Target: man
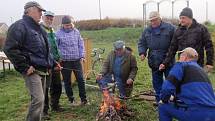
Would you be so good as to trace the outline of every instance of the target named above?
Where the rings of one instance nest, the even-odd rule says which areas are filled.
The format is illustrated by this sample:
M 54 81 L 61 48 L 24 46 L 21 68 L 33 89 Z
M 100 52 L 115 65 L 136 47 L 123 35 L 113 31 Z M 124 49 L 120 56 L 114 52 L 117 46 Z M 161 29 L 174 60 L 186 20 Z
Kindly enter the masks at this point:
M 193 18 L 193 14 L 191 9 L 186 7 L 187 8 L 184 8 L 180 14 L 180 23 L 175 33 L 168 52 L 167 56 L 161 65 L 160 64 L 160 69 L 163 69 L 169 65 L 170 60 L 171 60 L 174 58 L 177 51 L 180 51 L 187 47 L 190 47 L 195 48 L 199 55 L 199 58 L 197 62 L 199 65 L 203 67 L 204 63 L 204 48 L 206 52 L 206 56 L 207 61 L 206 64 L 206 68 L 209 72 L 210 71 L 213 69 L 213 65 L 214 51 L 210 34 L 205 26 L 204 26 L 200 24 Z
M 211 82 L 202 67 L 200 67 L 197 63 L 198 58 L 198 54 L 196 50 L 190 47 L 188 47 L 181 51 L 180 54 L 179 62 L 174 65 L 169 74 L 169 75 L 166 80 L 163 84 L 161 94 L 161 100 L 162 100 L 159 105 L 159 117 L 160 121 L 172 121 L 174 117 L 176 119 L 177 119 L 181 121 L 214 121 L 215 119 L 215 97 Z M 172 95 L 175 99 L 171 100 L 170 96 L 171 98 Z
M 49 119 L 48 111 L 49 107 L 49 98 L 48 94 L 49 88 L 50 86 L 51 103 L 51 107 L 53 111 L 61 112 L 62 110 L 59 105 L 59 100 L 61 95 L 62 89 L 60 74 L 60 66 L 53 68 L 50 74 L 49 79 L 47 79 L 46 87 L 45 100 L 44 110 L 43 111 L 44 117 L 48 117 L 45 119 Z M 48 40 L 50 44 L 51 48 L 51 51 L 50 51 L 55 61 L 59 63 L 60 59 L 60 52 L 59 52 L 56 40 L 56 36 L 55 35 L 54 30 L 51 26 L 54 18 L 54 13 L 53 13 L 50 11 L 46 11 L 42 17 L 43 23 L 41 23 L 42 28 L 47 32 L 48 36 Z
M 86 94 L 85 87 L 85 81 L 83 77 L 82 63 L 85 57 L 85 53 L 84 42 L 81 36 L 79 31 L 74 27 L 74 20 L 69 16 L 64 16 L 62 19 L 62 27 L 56 34 L 58 45 L 61 53 L 62 59 L 62 65 L 64 69 L 63 68 L 62 72 L 64 83 L 64 85 L 67 96 L 69 100 L 72 105 L 77 105 L 75 102 L 73 95 L 73 91 L 71 85 L 71 72 L 73 71 L 77 80 L 78 84 L 79 91 L 79 95 L 81 99 L 81 105 L 83 105 L 87 104 Z
M 133 86 L 133 82 L 137 73 L 138 68 L 137 67 L 137 63 L 135 58 L 136 57 L 132 55 L 131 51 L 125 49 L 125 44 L 123 41 L 119 40 L 120 41 L 116 41 L 113 45 L 114 47 L 114 51 L 111 51 L 104 63 L 103 66 L 102 70 L 99 75 L 97 75 L 96 79 L 99 84 L 100 88 L 103 89 L 107 88 L 107 84 L 111 82 L 113 82 L 112 77 L 113 74 L 114 79 L 119 90 L 120 96 L 123 99 L 130 96 Z
M 147 55 L 147 49 L 148 51 L 148 62 L 150 69 L 151 67 L 152 75 L 152 81 L 153 87 L 156 93 L 156 102 L 158 103 L 160 99 L 159 100 L 159 96 L 161 88 L 163 81 L 163 77 L 168 75 L 170 69 L 174 63 L 175 60 L 173 58 L 167 68 L 163 70 L 159 70 L 159 66 L 165 58 L 173 36 L 175 29 L 176 28 L 172 25 L 168 23 L 166 23 L 162 21 L 159 13 L 155 11 L 154 11 L 150 13 L 149 18 L 150 22 L 150 26 L 145 29 L 140 40 L 139 39 L 138 48 L 140 57 L 142 61 L 146 59 L 145 58 Z
M 28 112 L 26 121 L 40 121 L 43 108 L 44 100 L 44 89 L 46 81 L 45 80 L 48 70 L 52 65 L 52 60 L 49 53 L 49 46 L 46 32 L 41 28 L 39 23 L 42 15 L 42 11 L 46 11 L 36 2 L 32 1 L 26 3 L 24 7 L 24 14 L 22 19 L 17 21 L 11 25 L 8 31 L 6 42 L 4 47 L 4 51 L 7 56 L 13 64 L 16 70 L 22 74 L 25 80 L 25 83 L 31 97 L 31 101 Z

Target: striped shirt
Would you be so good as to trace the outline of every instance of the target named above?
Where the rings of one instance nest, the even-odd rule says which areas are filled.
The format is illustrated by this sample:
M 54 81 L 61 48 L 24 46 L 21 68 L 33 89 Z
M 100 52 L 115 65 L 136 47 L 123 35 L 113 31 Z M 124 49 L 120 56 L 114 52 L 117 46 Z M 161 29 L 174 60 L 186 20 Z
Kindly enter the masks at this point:
M 58 30 L 56 34 L 58 46 L 60 50 L 61 54 L 61 56 L 62 60 L 67 61 L 73 61 L 81 59 L 79 58 L 84 58 L 85 56 L 85 50 L 83 38 L 81 36 L 79 31 L 75 28 L 73 29 L 71 29 L 73 30 L 67 33 L 68 32 L 66 32 L 62 29 Z

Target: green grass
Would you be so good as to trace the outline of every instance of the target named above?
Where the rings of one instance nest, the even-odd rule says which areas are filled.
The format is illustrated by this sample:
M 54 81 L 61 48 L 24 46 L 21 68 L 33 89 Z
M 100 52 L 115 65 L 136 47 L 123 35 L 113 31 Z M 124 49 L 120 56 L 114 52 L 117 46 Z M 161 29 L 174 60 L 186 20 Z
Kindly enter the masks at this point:
M 106 48 L 105 54 L 103 56 L 104 58 L 112 48 L 112 42 L 119 38 L 119 37 L 125 40 L 128 45 L 132 47 L 137 58 L 139 70 L 136 78 L 135 83 L 133 94 L 136 94 L 144 90 L 148 90 L 152 88 L 151 79 L 151 73 L 146 60 L 142 63 L 137 55 L 137 49 L 136 45 L 142 30 L 141 28 L 133 29 L 135 28 L 130 28 L 116 29 L 110 28 L 106 30 L 96 31 L 82 31 L 83 37 L 91 38 L 93 41 L 93 47 L 99 47 Z M 13 71 L 11 72 L 7 72 L 5 79 L 1 78 L 0 81 L 0 121 L 23 121 L 25 118 L 30 98 L 28 95 L 24 80 L 23 80 L 22 76 L 17 73 Z M 91 121 L 95 120 L 96 114 L 98 111 L 99 106 L 101 102 L 101 95 L 98 89 L 91 88 L 86 86 L 87 96 L 91 104 L 83 107 L 72 107 L 70 106 L 67 98 L 63 92 L 60 102 L 63 107 L 67 110 L 62 113 L 55 113 L 51 112 L 51 117 L 52 121 Z M 135 117 L 127 120 L 134 121 L 158 121 L 156 109 L 153 107 L 151 102 L 136 100 L 132 99 L 127 101 L 129 107 L 133 109 L 135 113 Z M 75 97 L 79 102 L 78 93 L 78 89 L 76 85 L 74 85 L 74 91 Z M 215 73 L 211 74 L 210 73 L 210 77 L 214 87 L 215 85 Z M 93 80 L 86 80 L 92 83 L 95 81 Z

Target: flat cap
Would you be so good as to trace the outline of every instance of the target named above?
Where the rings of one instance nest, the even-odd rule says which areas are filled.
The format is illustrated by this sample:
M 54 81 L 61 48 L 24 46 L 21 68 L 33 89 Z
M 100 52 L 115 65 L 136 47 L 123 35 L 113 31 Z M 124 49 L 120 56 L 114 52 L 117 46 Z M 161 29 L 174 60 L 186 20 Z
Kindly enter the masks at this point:
M 31 7 L 36 7 L 43 11 L 46 11 L 40 4 L 35 1 L 30 1 L 26 3 L 24 7 L 24 9 L 27 9 Z
M 44 14 L 44 16 L 50 16 L 54 17 L 54 13 L 50 11 L 45 11 Z
M 118 49 L 125 48 L 125 42 L 121 40 L 119 40 L 115 42 L 114 41 L 113 46 L 115 50 Z
M 149 16 L 149 20 L 152 20 L 157 18 L 161 18 L 159 13 L 157 11 L 153 11 L 151 12 L 150 12 Z

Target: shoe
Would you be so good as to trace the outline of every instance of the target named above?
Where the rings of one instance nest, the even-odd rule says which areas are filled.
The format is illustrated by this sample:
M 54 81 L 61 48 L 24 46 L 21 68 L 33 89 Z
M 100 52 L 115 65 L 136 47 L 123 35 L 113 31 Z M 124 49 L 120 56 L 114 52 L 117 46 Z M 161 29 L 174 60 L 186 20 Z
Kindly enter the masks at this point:
M 78 106 L 81 105 L 77 103 L 74 101 L 69 104 L 72 106 Z
M 57 112 L 61 112 L 66 111 L 64 109 L 59 106 L 52 108 L 52 111 Z
M 87 105 L 91 105 L 90 104 L 86 99 L 85 101 L 81 101 L 81 105 L 80 103 L 81 106 Z
M 48 112 L 43 112 L 42 116 L 42 120 L 51 120 L 50 115 L 49 116 Z
M 158 103 L 157 102 L 153 102 L 153 106 L 156 107 L 158 107 Z

